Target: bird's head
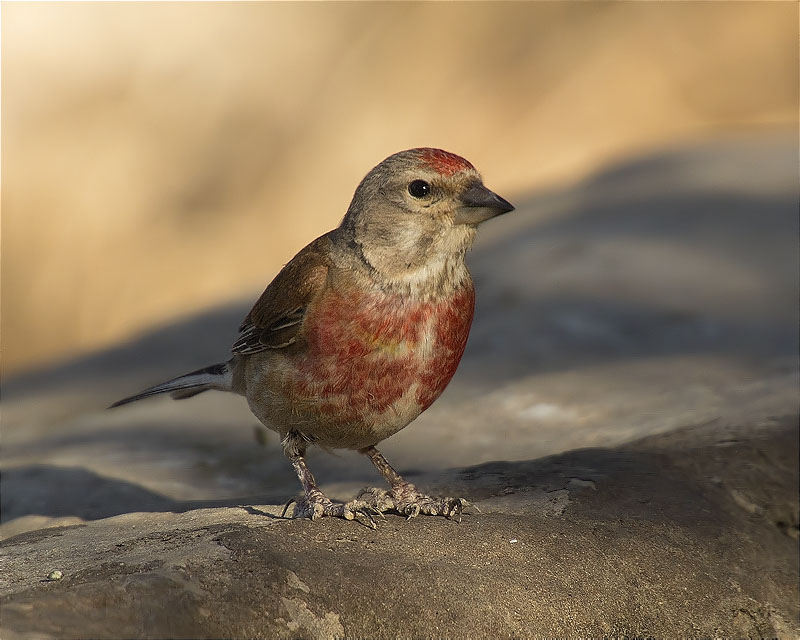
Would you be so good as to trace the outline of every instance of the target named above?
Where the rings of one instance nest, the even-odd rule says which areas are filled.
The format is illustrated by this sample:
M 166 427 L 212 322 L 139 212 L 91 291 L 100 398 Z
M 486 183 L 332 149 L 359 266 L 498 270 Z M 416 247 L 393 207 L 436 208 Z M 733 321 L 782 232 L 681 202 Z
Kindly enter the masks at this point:
M 393 279 L 431 276 L 451 258 L 461 259 L 472 243 L 477 225 L 493 217 L 513 210 L 514 206 L 485 187 L 479 174 L 470 162 L 456 155 L 439 149 L 417 148 L 394 154 L 372 169 L 358 186 L 341 226 L 360 248 L 366 261 L 380 273 Z

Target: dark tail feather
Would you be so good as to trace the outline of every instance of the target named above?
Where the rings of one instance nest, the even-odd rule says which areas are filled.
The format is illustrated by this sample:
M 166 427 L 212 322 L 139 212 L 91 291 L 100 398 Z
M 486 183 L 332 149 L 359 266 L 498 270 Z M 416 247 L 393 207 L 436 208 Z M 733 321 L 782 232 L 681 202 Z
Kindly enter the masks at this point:
M 171 397 L 176 400 L 183 399 L 187 399 L 211 389 L 212 387 L 204 386 L 202 387 L 193 388 L 182 390 L 177 390 L 170 393 Z
M 232 375 L 230 363 L 219 363 L 173 379 L 147 389 L 138 394 L 123 399 L 112 404 L 109 408 L 113 408 L 159 394 L 170 393 L 174 399 L 182 399 L 190 397 L 211 389 L 231 391 Z

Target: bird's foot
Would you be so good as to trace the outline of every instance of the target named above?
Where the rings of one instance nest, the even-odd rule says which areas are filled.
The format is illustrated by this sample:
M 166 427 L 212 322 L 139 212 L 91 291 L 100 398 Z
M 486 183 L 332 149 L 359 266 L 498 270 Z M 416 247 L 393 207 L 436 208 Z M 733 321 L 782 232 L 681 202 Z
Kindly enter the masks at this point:
M 373 488 L 363 488 L 355 501 L 368 504 L 380 512 L 394 511 L 410 519 L 421 514 L 428 515 L 440 515 L 460 522 L 465 507 L 472 506 L 465 498 L 439 497 L 433 497 L 420 493 L 412 483 L 404 482 L 395 486 L 388 490 Z
M 358 499 L 345 503 L 334 503 L 321 492 L 317 490 L 296 501 L 293 513 L 293 518 L 307 518 L 314 520 L 324 517 L 337 517 L 349 520 L 355 520 L 372 529 L 376 528 L 375 516 L 383 518 L 383 514 L 367 502 Z M 290 501 L 284 509 L 284 514 L 292 501 Z

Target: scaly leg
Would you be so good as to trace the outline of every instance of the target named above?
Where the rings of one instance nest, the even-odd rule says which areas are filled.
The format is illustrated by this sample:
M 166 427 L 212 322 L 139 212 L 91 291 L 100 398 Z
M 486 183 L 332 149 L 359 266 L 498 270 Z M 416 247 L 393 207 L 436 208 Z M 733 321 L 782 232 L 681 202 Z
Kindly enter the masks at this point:
M 414 485 L 403 479 L 374 446 L 370 446 L 359 451 L 368 456 L 372 462 L 391 486 L 389 491 L 379 489 L 369 488 L 363 489 L 356 500 L 366 500 L 377 510 L 382 512 L 392 510 L 411 518 L 420 514 L 433 515 L 442 515 L 448 518 L 459 520 L 464 507 L 469 506 L 469 502 L 462 498 L 440 497 L 431 497 L 419 492 Z
M 334 503 L 317 487 L 314 477 L 304 459 L 306 443 L 293 432 L 289 433 L 283 441 L 284 453 L 289 459 L 304 489 L 304 497 L 296 502 L 292 517 L 305 517 L 314 520 L 326 516 L 343 518 L 347 520 L 357 519 L 360 515 L 365 521 L 358 520 L 373 529 L 376 527 L 373 515 L 382 515 L 374 507 L 363 501 L 357 499 L 347 503 Z

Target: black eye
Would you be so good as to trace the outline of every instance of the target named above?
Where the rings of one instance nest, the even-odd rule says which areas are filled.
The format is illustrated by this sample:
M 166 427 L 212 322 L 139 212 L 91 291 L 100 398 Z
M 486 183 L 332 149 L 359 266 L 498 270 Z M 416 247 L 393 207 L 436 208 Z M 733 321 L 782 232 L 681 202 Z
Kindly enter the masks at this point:
M 408 186 L 408 191 L 413 197 L 418 198 L 423 198 L 430 194 L 431 187 L 428 182 L 421 180 L 413 180 Z

